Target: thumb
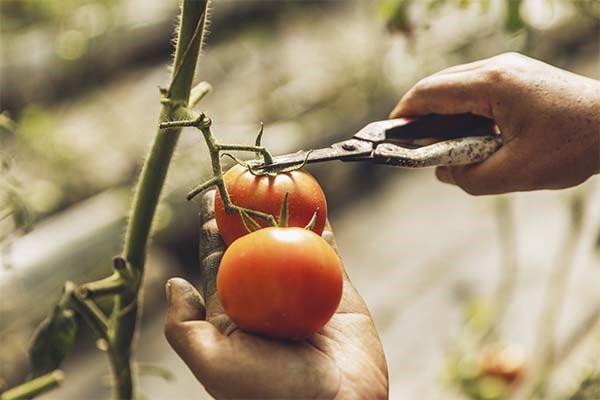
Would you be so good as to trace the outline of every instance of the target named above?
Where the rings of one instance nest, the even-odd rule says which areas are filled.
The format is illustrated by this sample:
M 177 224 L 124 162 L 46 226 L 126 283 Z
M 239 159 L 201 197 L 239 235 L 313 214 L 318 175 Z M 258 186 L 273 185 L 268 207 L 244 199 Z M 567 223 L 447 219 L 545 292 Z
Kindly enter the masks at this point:
M 167 323 L 177 324 L 188 321 L 200 320 L 204 320 L 206 316 L 206 311 L 204 301 L 196 289 L 187 281 L 181 278 L 171 278 L 166 284 L 165 290 L 168 304 Z
M 222 337 L 220 333 L 211 323 L 204 321 L 206 315 L 204 301 L 196 289 L 186 280 L 179 278 L 173 278 L 166 283 L 166 292 L 168 304 L 168 310 L 165 325 L 165 335 L 170 345 L 188 366 L 200 382 L 206 384 L 210 377 L 211 365 L 208 360 L 217 353 L 222 353 Z

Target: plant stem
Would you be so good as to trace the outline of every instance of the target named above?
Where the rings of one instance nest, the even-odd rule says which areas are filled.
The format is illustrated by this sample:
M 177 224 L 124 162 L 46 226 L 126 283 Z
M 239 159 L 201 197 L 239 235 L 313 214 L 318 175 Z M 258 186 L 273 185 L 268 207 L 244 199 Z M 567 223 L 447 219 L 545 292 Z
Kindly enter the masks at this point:
M 551 374 L 557 358 L 555 351 L 556 328 L 566 293 L 566 285 L 571 271 L 574 266 L 573 260 L 582 231 L 583 199 L 581 193 L 575 193 L 571 199 L 570 206 L 570 224 L 564 244 L 558 259 L 558 263 L 551 272 L 550 279 L 542 312 L 538 327 L 538 341 L 539 345 L 537 353 L 539 356 L 537 373 L 532 380 L 532 389 L 530 393 L 531 398 L 538 394 L 540 398 L 544 398 L 547 387 L 547 379 Z
M 153 218 L 171 159 L 180 134 L 180 128 L 166 129 L 159 128 L 143 167 L 134 197 L 125 237 L 123 256 L 133 276 L 131 286 L 116 298 L 112 319 L 113 324 L 109 332 L 109 350 L 114 382 L 113 396 L 118 399 L 133 398 L 134 392 L 131 371 L 131 346 L 135 331 L 138 314 L 137 299 L 143 276 L 146 248 Z M 206 16 L 207 0 L 184 0 L 182 10 L 173 70 L 170 84 L 158 122 L 171 121 L 177 112 L 177 106 L 188 105 L 197 60 L 203 37 Z
M 272 156 L 270 152 L 266 147 L 260 146 L 240 145 L 218 144 L 217 149 L 218 151 L 227 150 L 251 151 L 262 154 L 264 160 L 264 164 L 269 164 L 273 163 Z
M 518 271 L 516 232 L 510 199 L 503 197 L 498 197 L 495 203 L 495 212 L 498 225 L 498 234 L 500 242 L 501 268 L 499 281 L 495 291 L 494 320 L 486 330 L 482 336 L 483 341 L 498 338 L 498 330 L 501 325 L 511 301 L 514 293 Z
M 91 300 L 86 300 L 80 297 L 76 290 L 71 293 L 71 303 L 73 307 L 99 337 L 106 340 L 108 337 L 108 322 L 106 317 L 100 308 Z
M 78 292 L 83 299 L 93 298 L 103 296 L 118 294 L 124 291 L 127 287 L 128 281 L 121 276 L 117 271 L 110 276 L 97 281 L 87 283 L 82 285 L 78 288 Z
M 1 394 L 0 399 L 3 400 L 20 400 L 33 398 L 35 396 L 46 392 L 58 386 L 63 382 L 64 376 L 63 372 L 59 370 L 54 370 L 54 371 L 24 383 Z
M 208 82 L 202 81 L 192 88 L 188 107 L 191 109 L 192 108 L 199 103 L 199 101 L 203 98 L 212 90 L 212 86 Z
M 209 118 L 205 116 L 201 116 L 195 126 L 200 129 L 203 135 L 210 154 L 213 172 L 213 176 L 210 180 L 217 188 L 221 197 L 226 213 L 236 212 L 243 218 L 242 212 L 261 219 L 267 222 L 270 226 L 276 226 L 277 222 L 272 215 L 234 205 L 230 197 L 224 182 L 223 173 L 220 160 L 220 151 L 228 149 L 234 150 L 263 151 L 253 146 L 223 145 L 218 143 L 211 129 L 211 122 Z M 188 200 L 194 197 L 191 192 L 188 196 Z M 270 153 L 265 147 L 266 154 L 270 157 Z

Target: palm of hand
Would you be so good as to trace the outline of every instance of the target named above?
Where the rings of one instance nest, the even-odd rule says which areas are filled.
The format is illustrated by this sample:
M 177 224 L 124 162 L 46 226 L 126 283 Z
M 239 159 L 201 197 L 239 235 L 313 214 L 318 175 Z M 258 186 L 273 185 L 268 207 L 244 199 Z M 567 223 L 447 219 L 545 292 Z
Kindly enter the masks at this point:
M 284 341 L 271 339 L 245 332 L 235 325 L 223 311 L 215 290 L 216 271 L 223 251 L 223 247 L 210 209 L 203 211 L 204 220 L 201 245 L 201 251 L 203 255 L 202 283 L 206 304 L 205 309 L 199 293 L 183 280 L 172 280 L 170 292 L 188 305 L 192 304 L 195 310 L 181 311 L 171 319 L 171 309 L 167 318 L 166 333 L 171 344 L 210 394 L 218 398 L 298 398 L 341 399 L 364 398 L 374 399 L 387 397 L 387 367 L 375 326 L 363 300 L 345 275 L 342 301 L 334 316 L 323 329 L 310 338 L 300 341 Z M 335 248 L 333 236 L 328 225 L 323 236 Z M 174 297 L 171 301 L 171 307 L 179 301 Z M 207 196 L 206 206 L 212 198 Z
M 212 373 L 215 378 L 204 381 L 208 391 L 216 397 L 301 398 L 347 399 L 352 398 L 385 398 L 387 394 L 387 370 L 380 343 L 371 318 L 360 309 L 363 304 L 351 304 L 356 293 L 347 283 L 345 291 L 354 291 L 343 297 L 348 298 L 325 327 L 311 338 L 301 341 L 278 341 L 247 333 L 240 329 L 221 310 L 208 318 L 224 336 L 215 347 L 216 357 Z

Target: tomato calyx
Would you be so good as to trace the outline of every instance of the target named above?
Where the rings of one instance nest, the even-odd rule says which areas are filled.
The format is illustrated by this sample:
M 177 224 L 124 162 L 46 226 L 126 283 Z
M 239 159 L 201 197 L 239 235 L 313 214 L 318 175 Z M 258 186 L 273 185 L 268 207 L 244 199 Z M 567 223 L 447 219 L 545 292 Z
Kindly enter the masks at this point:
M 270 226 L 283 228 L 288 227 L 288 204 L 289 192 L 286 192 L 284 197 L 280 211 L 279 216 L 278 222 Z M 241 211 L 240 216 L 243 226 L 247 233 L 251 233 L 263 227 L 253 218 L 245 211 Z M 316 209 L 308 223 L 303 229 L 310 230 L 314 228 L 318 216 L 319 208 Z

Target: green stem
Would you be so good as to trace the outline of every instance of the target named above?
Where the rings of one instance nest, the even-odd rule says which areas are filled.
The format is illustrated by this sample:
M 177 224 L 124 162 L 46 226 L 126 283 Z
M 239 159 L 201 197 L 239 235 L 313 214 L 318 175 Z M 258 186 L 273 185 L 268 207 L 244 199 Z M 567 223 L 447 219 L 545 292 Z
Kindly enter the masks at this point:
M 152 222 L 171 159 L 180 134 L 180 128 L 164 129 L 159 128 L 143 167 L 134 197 L 125 237 L 123 257 L 134 276 L 130 287 L 116 298 L 112 319 L 113 325 L 109 335 L 110 357 L 114 382 L 114 397 L 119 399 L 133 398 L 134 390 L 131 373 L 131 346 L 135 331 L 138 314 L 137 298 L 143 276 L 146 247 Z M 206 16 L 207 0 L 184 0 L 183 3 L 172 77 L 158 122 L 172 121 L 177 111 L 176 105 L 188 105 L 197 60 L 203 37 Z
M 538 372 L 533 376 L 531 387 L 533 388 L 530 393 L 532 398 L 538 394 L 540 398 L 544 398 L 547 390 L 547 380 L 551 374 L 557 359 L 555 351 L 556 328 L 566 293 L 566 285 L 574 264 L 573 259 L 582 231 L 583 199 L 581 193 L 575 193 L 571 199 L 570 227 L 558 258 L 558 263 L 551 272 L 550 279 L 542 312 L 538 327 L 538 349 L 535 353 L 539 355 L 538 362 Z
M 212 90 L 212 86 L 208 82 L 202 81 L 192 88 L 190 96 L 189 104 L 188 106 L 190 109 L 196 106 L 199 102 L 203 98 Z
M 212 186 L 216 185 L 217 179 L 218 178 L 214 177 L 199 185 L 190 191 L 186 196 L 187 200 L 191 200 L 194 197 L 207 189 Z
M 99 337 L 103 339 L 108 339 L 108 330 L 109 324 L 107 318 L 99 307 L 91 300 L 85 300 L 79 295 L 77 290 L 72 290 L 70 299 L 72 305 L 79 314 Z
M 78 289 L 80 296 L 84 299 L 110 295 L 119 294 L 125 290 L 128 286 L 128 281 L 122 277 L 119 273 L 115 272 L 111 276 L 97 281 L 91 282 L 81 285 Z
M 60 385 L 64 379 L 64 375 L 62 371 L 58 370 L 54 370 L 54 371 L 24 383 L 1 394 L 0 400 L 17 400 L 30 399 L 38 395 L 46 392 Z
M 217 144 L 217 150 L 220 151 L 226 150 L 243 151 L 249 151 L 259 153 L 263 156 L 264 160 L 264 164 L 272 164 L 273 162 L 272 156 L 270 152 L 266 147 L 262 146 L 240 145 L 221 144 Z

